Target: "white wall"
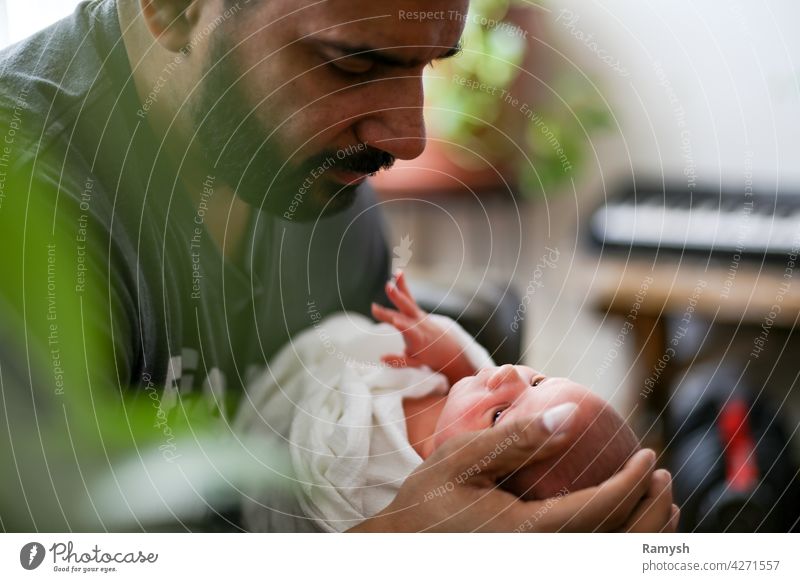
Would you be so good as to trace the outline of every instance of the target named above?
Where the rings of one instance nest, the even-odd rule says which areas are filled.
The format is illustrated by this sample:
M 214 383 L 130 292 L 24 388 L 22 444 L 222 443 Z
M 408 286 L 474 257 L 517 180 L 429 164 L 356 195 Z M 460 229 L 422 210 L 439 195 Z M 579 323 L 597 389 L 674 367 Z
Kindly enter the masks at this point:
M 0 47 L 5 47 L 8 43 L 8 21 L 6 4 L 6 0 L 0 0 Z
M 548 3 L 552 27 L 569 56 L 597 76 L 617 118 L 634 168 L 683 180 L 684 170 L 695 171 L 699 182 L 742 184 L 745 168 L 751 163 L 756 186 L 800 189 L 800 33 L 800 2 L 793 0 L 564 0 Z M 604 56 L 612 65 L 600 61 Z
M 0 48 L 23 39 L 35 32 L 70 14 L 81 0 L 0 0 Z

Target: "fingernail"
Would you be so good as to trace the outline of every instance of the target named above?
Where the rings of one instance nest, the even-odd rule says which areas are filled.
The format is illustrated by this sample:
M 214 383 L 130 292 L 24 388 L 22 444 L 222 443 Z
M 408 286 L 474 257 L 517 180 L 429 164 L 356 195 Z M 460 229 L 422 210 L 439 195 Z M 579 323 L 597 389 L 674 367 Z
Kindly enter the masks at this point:
M 651 449 L 643 449 L 642 455 L 646 458 L 649 464 L 654 465 L 656 461 L 656 452 Z
M 543 414 L 542 423 L 548 433 L 555 435 L 563 433 L 568 430 L 574 418 L 574 414 L 577 409 L 577 404 L 568 402 L 554 407 L 548 410 Z

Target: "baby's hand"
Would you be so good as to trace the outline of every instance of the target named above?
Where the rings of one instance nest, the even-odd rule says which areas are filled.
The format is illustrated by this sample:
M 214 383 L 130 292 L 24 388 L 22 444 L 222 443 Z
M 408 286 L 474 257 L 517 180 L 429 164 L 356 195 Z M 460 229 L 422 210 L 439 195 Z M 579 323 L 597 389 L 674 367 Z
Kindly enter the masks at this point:
M 443 327 L 438 324 L 424 311 L 419 307 L 408 289 L 404 273 L 399 270 L 394 281 L 386 282 L 386 294 L 398 310 L 385 307 L 372 303 L 372 313 L 376 320 L 390 324 L 400 331 L 404 339 L 406 350 L 404 355 L 389 354 L 382 357 L 382 361 L 388 365 L 399 367 L 427 365 L 434 370 L 446 375 L 451 384 L 466 376 L 473 375 L 476 371 L 468 360 L 460 343 Z

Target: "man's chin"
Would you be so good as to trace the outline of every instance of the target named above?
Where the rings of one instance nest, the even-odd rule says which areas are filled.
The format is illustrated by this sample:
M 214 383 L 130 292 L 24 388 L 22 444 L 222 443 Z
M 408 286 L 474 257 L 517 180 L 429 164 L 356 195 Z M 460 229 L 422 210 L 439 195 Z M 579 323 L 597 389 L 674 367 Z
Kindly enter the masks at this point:
M 248 195 L 244 193 L 237 192 L 238 196 L 253 207 L 260 209 L 269 214 L 291 222 L 300 222 L 305 223 L 312 222 L 338 214 L 352 207 L 358 194 L 358 184 L 344 186 L 339 184 L 321 188 L 316 188 L 311 192 L 303 193 L 299 189 L 296 194 L 291 196 L 275 191 L 259 196 Z

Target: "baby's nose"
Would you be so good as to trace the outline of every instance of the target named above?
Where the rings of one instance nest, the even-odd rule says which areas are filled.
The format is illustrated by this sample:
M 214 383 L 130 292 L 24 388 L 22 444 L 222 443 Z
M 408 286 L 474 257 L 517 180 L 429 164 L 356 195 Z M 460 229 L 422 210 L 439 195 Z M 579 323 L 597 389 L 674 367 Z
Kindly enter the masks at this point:
M 497 369 L 489 378 L 486 385 L 492 390 L 496 390 L 500 387 L 508 384 L 525 385 L 525 380 L 520 374 L 516 367 L 510 364 L 506 364 Z

